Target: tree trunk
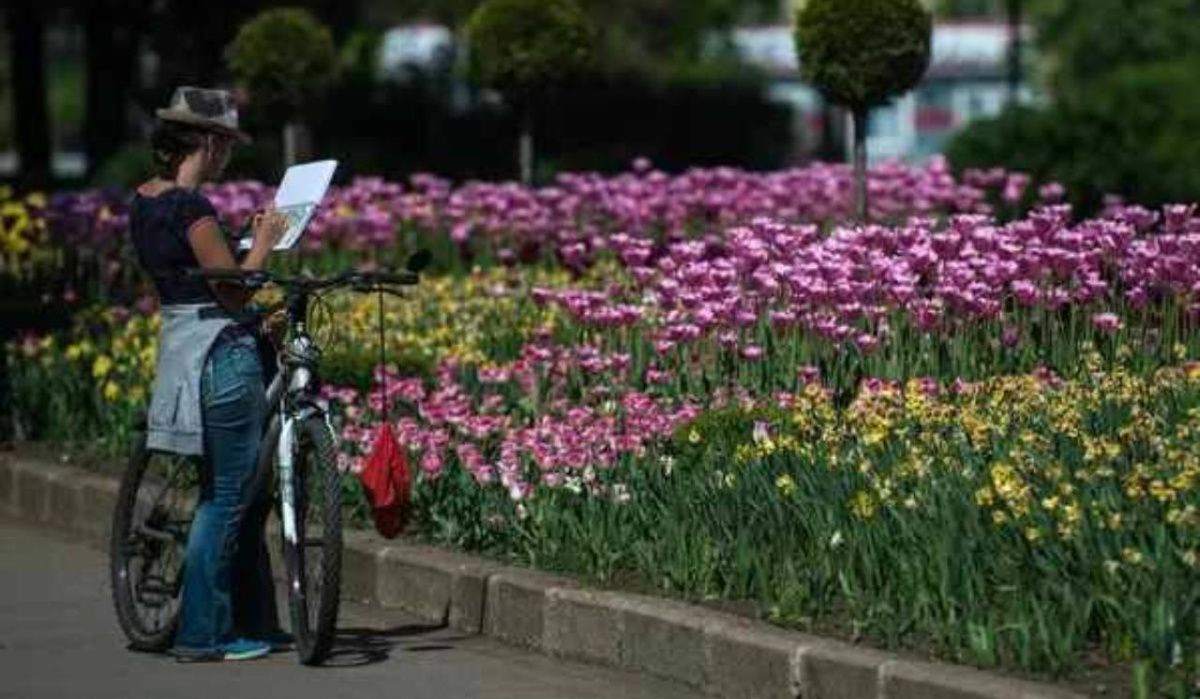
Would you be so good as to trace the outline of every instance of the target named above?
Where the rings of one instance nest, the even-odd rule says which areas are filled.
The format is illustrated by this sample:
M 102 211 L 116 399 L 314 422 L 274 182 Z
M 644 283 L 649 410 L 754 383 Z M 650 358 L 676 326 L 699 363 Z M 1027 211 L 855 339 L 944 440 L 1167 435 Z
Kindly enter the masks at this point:
M 1007 0 L 1007 16 L 1009 27 L 1008 86 L 1008 101 L 1010 105 L 1015 105 L 1019 98 L 1019 92 L 1022 80 L 1022 21 L 1023 0 Z
M 7 10 L 8 30 L 10 45 L 10 59 L 15 107 L 15 133 L 20 164 L 19 183 L 23 188 L 40 189 L 48 187 L 51 182 L 51 135 L 47 103 L 45 45 L 45 19 L 40 4 L 29 0 L 10 0 Z
M 845 137 L 845 116 L 840 108 L 823 101 L 821 112 L 822 131 L 816 157 L 823 162 L 845 162 L 846 158 Z
M 532 186 L 534 169 L 533 112 L 532 106 L 526 104 L 522 109 L 521 131 L 519 139 L 519 161 L 521 181 L 525 186 Z
M 297 163 L 306 161 L 311 158 L 311 136 L 305 123 L 298 121 L 292 121 L 285 125 L 283 136 L 285 166 L 289 167 Z
M 140 41 L 138 28 L 128 22 L 114 20 L 119 13 L 112 3 L 94 2 L 86 6 L 81 18 L 84 28 L 86 67 L 85 90 L 86 110 L 84 136 L 89 177 L 93 176 L 99 167 L 126 142 L 128 135 L 127 103 L 134 85 Z M 143 16 L 147 8 L 141 6 L 135 9 L 125 5 L 125 13 L 135 17 Z
M 866 147 L 866 136 L 868 112 L 867 108 L 857 108 L 853 111 L 854 163 L 855 195 L 855 210 L 858 221 L 865 223 L 868 218 L 867 156 Z

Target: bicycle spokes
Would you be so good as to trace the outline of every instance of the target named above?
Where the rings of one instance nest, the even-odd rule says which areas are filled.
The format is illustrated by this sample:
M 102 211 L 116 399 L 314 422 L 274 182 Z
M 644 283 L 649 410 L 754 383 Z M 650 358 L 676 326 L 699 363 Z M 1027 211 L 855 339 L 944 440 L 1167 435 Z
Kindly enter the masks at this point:
M 131 483 L 130 511 L 124 522 L 124 531 L 113 533 L 121 537 L 118 583 L 126 588 L 129 619 L 143 636 L 165 636 L 176 618 L 183 581 L 184 561 L 192 514 L 200 495 L 200 471 L 197 464 L 188 459 L 148 452 L 136 483 Z

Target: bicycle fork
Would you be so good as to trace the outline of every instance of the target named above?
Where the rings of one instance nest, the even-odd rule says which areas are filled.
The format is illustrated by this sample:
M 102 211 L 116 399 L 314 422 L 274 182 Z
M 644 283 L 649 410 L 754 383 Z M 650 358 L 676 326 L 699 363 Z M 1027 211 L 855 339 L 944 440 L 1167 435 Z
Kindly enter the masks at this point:
M 295 454 L 295 419 L 290 416 L 284 416 L 277 448 L 277 470 L 280 486 L 281 516 L 284 538 L 294 545 L 298 543 L 298 536 L 296 523 L 294 474 L 295 470 L 294 458 Z

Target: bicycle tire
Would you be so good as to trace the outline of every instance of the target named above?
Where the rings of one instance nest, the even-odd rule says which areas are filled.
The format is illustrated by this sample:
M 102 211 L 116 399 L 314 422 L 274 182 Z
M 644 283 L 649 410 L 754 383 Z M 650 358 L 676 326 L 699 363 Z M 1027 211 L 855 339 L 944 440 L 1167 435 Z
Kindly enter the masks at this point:
M 341 475 L 338 470 L 333 439 L 326 422 L 318 416 L 304 420 L 298 427 L 295 466 L 293 471 L 297 536 L 295 543 L 283 536 L 283 550 L 288 579 L 289 606 L 296 652 L 304 665 L 319 665 L 328 657 L 334 640 L 339 606 L 342 548 Z M 313 552 L 319 548 L 319 559 Z
M 149 652 L 163 652 L 172 644 L 179 620 L 179 601 L 182 585 L 187 537 L 199 488 L 194 466 L 181 457 L 153 452 L 146 448 L 144 433 L 134 433 L 134 442 L 120 485 L 112 517 L 109 548 L 111 594 L 118 622 L 132 649 Z M 167 469 L 168 479 L 154 496 L 142 492 L 145 487 L 152 489 L 158 484 L 150 482 L 160 460 Z M 176 476 L 188 469 L 193 471 L 186 484 L 172 491 Z M 147 610 L 155 607 L 166 611 L 153 614 L 159 623 L 150 625 Z M 185 504 L 178 503 L 176 496 L 182 495 Z M 161 562 L 163 571 L 153 572 Z M 147 531 L 153 531 L 157 536 L 147 536 Z M 169 535 L 169 541 L 161 537 L 165 533 Z

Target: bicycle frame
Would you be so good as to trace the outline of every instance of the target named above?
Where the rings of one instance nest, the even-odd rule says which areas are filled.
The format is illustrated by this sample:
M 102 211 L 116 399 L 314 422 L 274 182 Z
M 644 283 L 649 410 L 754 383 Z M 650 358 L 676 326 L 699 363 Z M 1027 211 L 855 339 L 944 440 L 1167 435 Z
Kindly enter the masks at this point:
M 290 543 L 297 544 L 297 534 L 294 485 L 295 467 L 294 463 L 296 426 L 311 417 L 321 416 L 333 438 L 337 438 L 331 422 L 327 403 L 317 394 L 320 349 L 307 331 L 307 316 L 311 294 L 305 290 L 290 291 L 286 304 L 289 326 L 285 345 L 278 359 L 279 370 L 267 389 L 268 419 L 260 449 L 259 471 L 265 473 L 274 465 L 279 483 L 280 516 L 284 536 Z

